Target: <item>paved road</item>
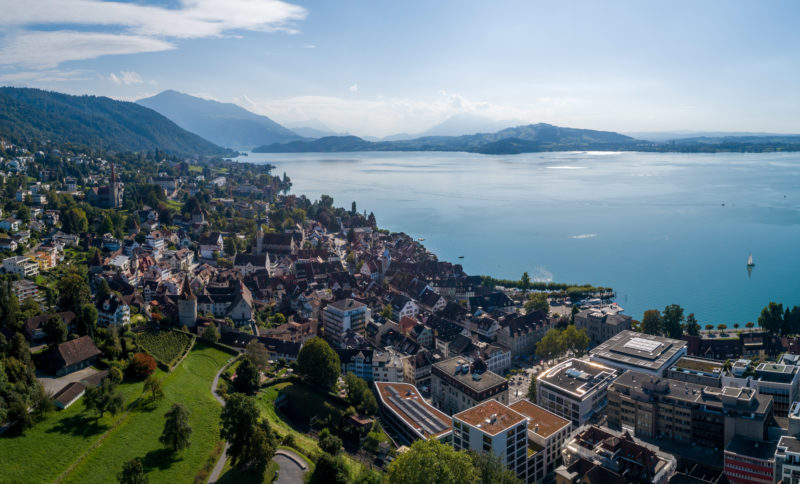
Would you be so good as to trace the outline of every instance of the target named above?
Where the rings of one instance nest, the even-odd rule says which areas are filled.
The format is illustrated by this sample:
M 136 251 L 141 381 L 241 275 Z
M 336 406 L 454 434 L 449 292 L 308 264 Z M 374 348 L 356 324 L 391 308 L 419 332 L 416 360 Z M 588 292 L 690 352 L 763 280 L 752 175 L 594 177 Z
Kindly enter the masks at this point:
M 224 467 L 227 457 L 227 452 L 230 445 L 226 442 L 224 449 L 208 479 L 208 484 L 213 484 L 217 482 Z M 237 359 L 234 357 L 229 360 L 217 373 L 213 379 L 211 388 L 212 394 L 217 401 L 223 406 L 225 405 L 224 399 L 217 393 L 217 389 L 219 378 L 224 371 Z
M 37 372 L 37 378 L 44 388 L 46 392 L 52 395 L 58 392 L 68 384 L 72 382 L 79 382 L 101 371 L 92 367 L 88 367 L 61 377 L 55 377 L 41 372 Z
M 276 484 L 302 484 L 304 481 L 304 474 L 308 471 L 301 466 L 307 466 L 302 458 L 295 453 L 284 449 L 278 449 L 273 460 L 280 466 L 279 477 Z

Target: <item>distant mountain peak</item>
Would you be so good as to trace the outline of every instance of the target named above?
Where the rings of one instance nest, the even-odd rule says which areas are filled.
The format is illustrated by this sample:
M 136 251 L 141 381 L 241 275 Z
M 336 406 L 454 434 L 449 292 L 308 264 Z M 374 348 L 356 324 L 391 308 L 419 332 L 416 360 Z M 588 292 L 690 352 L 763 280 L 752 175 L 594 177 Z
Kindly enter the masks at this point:
M 249 150 L 255 146 L 274 143 L 281 143 L 303 139 L 303 137 L 265 116 L 253 113 L 236 104 L 201 98 L 170 89 L 151 97 L 138 100 L 137 103 L 155 110 L 185 129 L 204 137 L 219 145 L 242 150 Z

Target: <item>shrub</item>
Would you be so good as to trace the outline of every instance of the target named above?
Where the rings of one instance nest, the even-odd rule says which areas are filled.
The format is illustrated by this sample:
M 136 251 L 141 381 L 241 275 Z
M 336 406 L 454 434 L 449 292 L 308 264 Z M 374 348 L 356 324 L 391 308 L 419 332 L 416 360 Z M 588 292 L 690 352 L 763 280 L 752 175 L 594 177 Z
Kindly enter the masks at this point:
M 152 373 L 156 369 L 157 364 L 154 358 L 148 354 L 144 353 L 136 353 L 133 357 L 126 370 L 128 377 L 134 380 L 142 380 Z

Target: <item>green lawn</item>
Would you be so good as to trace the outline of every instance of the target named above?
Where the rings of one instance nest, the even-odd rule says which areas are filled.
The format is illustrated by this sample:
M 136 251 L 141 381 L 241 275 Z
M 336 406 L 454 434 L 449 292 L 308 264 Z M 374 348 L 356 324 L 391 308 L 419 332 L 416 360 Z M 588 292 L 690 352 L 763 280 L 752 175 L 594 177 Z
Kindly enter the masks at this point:
M 229 458 L 228 458 L 219 479 L 217 483 L 224 484 L 268 484 L 274 482 L 275 474 L 281 467 L 274 461 L 270 461 L 263 475 L 259 476 L 254 473 L 250 472 L 245 473 L 231 467 Z
M 53 482 L 62 476 L 64 482 L 92 482 L 105 483 L 116 482 L 115 476 L 125 461 L 137 457 L 144 462 L 151 483 L 193 482 L 195 476 L 207 461 L 219 440 L 218 431 L 219 405 L 210 393 L 211 382 L 217 370 L 231 357 L 228 353 L 198 343 L 180 366 L 167 376 L 158 369 L 156 374 L 164 380 L 165 398 L 155 406 L 132 405 L 141 395 L 143 383 L 123 384 L 119 387 L 131 412 L 112 416 L 107 415 L 96 422 L 92 416 L 85 416 L 82 399 L 67 410 L 53 413 L 19 437 L 0 437 L 0 483 L 21 482 L 30 483 Z M 162 447 L 158 440 L 163 427 L 165 413 L 174 402 L 179 402 L 188 407 L 191 413 L 190 420 L 193 430 L 191 447 L 174 459 Z
M 232 356 L 217 349 L 198 343 L 179 367 L 167 376 L 164 382 L 165 397 L 156 407 L 134 413 L 125 424 L 115 429 L 107 439 L 78 464 L 66 478 L 64 482 L 97 483 L 113 482 L 124 461 L 138 457 L 142 460 L 151 483 L 165 483 L 192 482 L 219 440 L 218 424 L 220 407 L 209 391 L 215 372 Z M 190 447 L 174 458 L 158 441 L 164 423 L 164 415 L 171 405 L 176 402 L 183 403 L 190 411 L 190 422 L 193 430 Z
M 287 434 L 292 434 L 295 440 L 294 451 L 299 453 L 306 458 L 322 452 L 316 439 L 294 429 L 281 413 L 275 409 L 274 403 L 280 394 L 290 394 L 291 404 L 296 411 L 311 415 L 316 415 L 321 418 L 329 414 L 341 416 L 344 410 L 326 400 L 322 400 L 321 396 L 303 385 L 290 382 L 283 382 L 268 387 L 258 393 L 257 402 L 263 416 L 269 420 L 272 428 L 280 439 Z M 362 464 L 354 460 L 344 452 L 344 458 L 351 476 L 356 476 L 365 468 Z
M 0 454 L 2 462 L 0 466 L 0 482 L 26 482 L 31 483 L 52 482 L 95 442 L 120 419 L 123 415 L 111 416 L 107 415 L 97 421 L 93 417 L 83 415 L 85 409 L 81 399 L 66 410 L 52 413 L 43 421 L 38 423 L 23 435 L 18 437 L 0 436 Z M 141 395 L 142 383 L 120 385 L 120 391 L 126 396 L 126 404 L 129 405 Z

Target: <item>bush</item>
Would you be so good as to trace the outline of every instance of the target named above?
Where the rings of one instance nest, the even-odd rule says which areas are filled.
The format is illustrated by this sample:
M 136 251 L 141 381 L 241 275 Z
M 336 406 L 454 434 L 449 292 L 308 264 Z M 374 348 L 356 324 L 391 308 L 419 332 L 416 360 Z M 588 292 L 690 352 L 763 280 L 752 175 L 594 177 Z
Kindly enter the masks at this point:
M 156 369 L 157 364 L 154 358 L 148 354 L 144 353 L 136 353 L 133 357 L 126 370 L 127 376 L 134 380 L 142 380 L 151 374 Z

